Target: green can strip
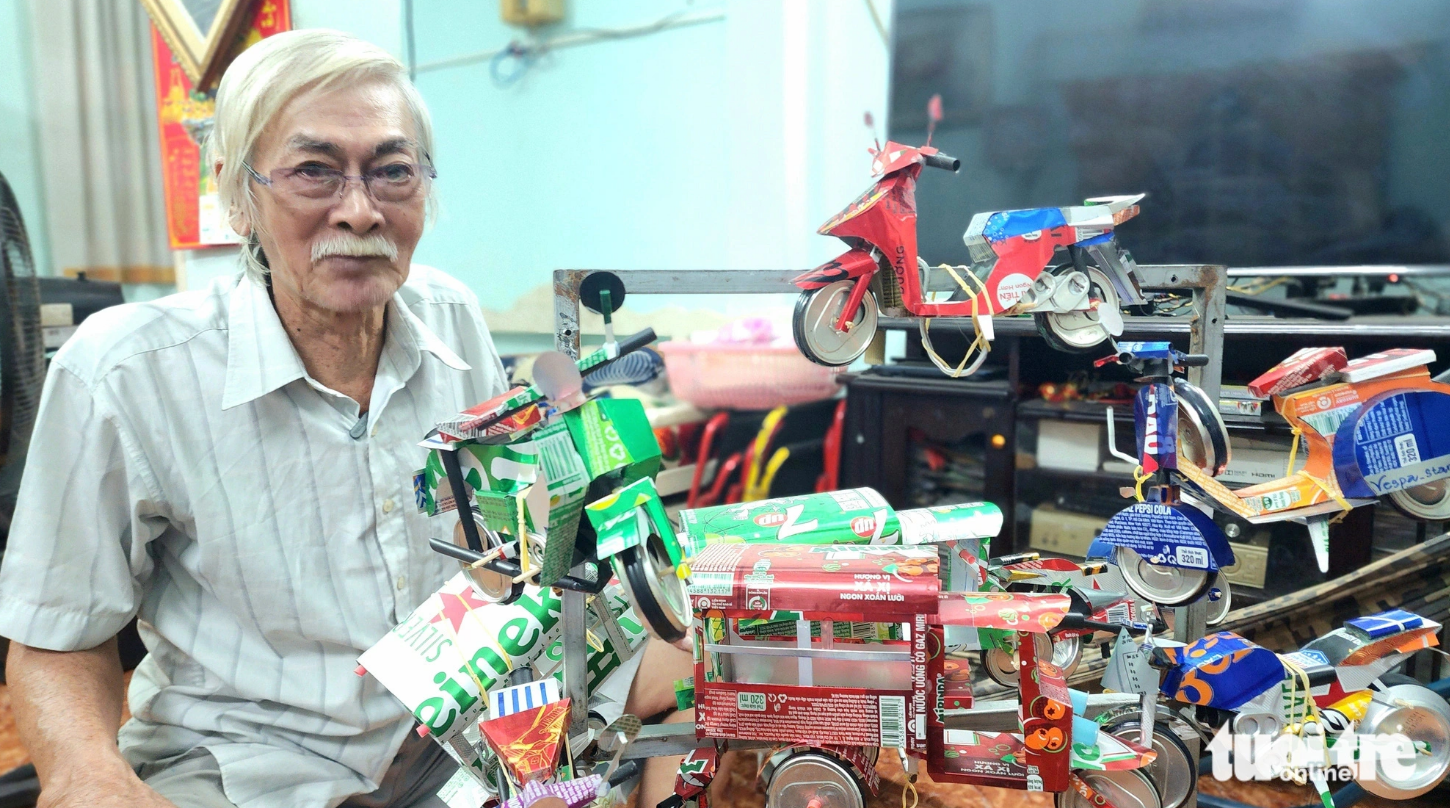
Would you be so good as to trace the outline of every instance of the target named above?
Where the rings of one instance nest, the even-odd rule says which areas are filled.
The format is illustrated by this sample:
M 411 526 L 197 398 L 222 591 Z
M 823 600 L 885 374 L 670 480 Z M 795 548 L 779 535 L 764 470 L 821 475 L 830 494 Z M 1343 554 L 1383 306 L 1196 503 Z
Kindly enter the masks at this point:
M 880 545 L 937 543 L 995 536 L 1002 526 L 1002 515 L 997 506 L 985 502 L 895 511 L 876 490 L 865 487 L 682 511 L 680 541 L 687 556 L 693 556 L 710 544 L 733 542 L 788 542 L 815 544 L 875 544 Z

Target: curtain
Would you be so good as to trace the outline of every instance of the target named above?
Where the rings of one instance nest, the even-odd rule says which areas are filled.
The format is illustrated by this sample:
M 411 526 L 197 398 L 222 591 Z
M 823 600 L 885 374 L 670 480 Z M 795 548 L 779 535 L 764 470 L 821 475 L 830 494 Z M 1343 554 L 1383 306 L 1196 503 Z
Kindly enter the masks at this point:
M 148 274 L 168 275 L 173 265 L 167 242 L 148 17 L 138 0 L 28 0 L 33 32 L 32 62 L 52 273 L 88 269 L 100 277 L 123 275 L 138 269 Z

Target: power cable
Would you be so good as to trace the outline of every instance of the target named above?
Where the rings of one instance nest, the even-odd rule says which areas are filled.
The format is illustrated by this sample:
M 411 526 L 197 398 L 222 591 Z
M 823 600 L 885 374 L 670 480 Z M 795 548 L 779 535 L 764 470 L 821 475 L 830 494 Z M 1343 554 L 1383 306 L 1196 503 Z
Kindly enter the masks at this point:
M 684 10 L 672 13 L 652 22 L 629 27 L 581 29 L 567 34 L 533 40 L 514 40 L 503 48 L 472 53 L 418 64 L 413 69 L 414 75 L 433 71 L 485 62 L 489 63 L 491 76 L 503 87 L 517 82 L 540 57 L 551 51 L 595 42 L 633 38 L 669 30 L 725 20 L 726 13 L 722 7 L 703 11 Z M 518 62 L 512 69 L 505 69 L 511 59 Z

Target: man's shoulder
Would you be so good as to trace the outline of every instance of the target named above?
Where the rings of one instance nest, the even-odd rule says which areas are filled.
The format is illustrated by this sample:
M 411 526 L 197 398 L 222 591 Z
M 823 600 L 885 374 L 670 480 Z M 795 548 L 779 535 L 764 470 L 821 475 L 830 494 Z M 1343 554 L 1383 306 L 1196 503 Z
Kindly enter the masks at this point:
M 177 293 L 146 302 L 125 303 L 100 310 L 87 317 L 56 354 L 53 362 L 76 376 L 89 387 L 126 361 L 143 354 L 175 348 L 205 334 L 225 332 L 227 327 L 227 297 L 237 278 L 221 278 L 206 288 Z
M 398 292 L 403 301 L 416 312 L 421 307 L 436 305 L 460 305 L 478 307 L 480 303 L 475 293 L 461 282 L 441 270 L 421 264 L 412 264 L 408 278 Z

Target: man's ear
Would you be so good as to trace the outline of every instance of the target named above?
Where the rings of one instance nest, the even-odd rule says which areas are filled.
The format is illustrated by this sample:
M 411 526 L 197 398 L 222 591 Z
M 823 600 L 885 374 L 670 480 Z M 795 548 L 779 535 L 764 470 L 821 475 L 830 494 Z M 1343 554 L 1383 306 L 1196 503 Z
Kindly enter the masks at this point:
M 237 235 L 245 238 L 249 236 L 251 228 L 246 216 L 242 210 L 234 204 L 228 212 L 228 224 Z M 213 161 L 212 167 L 214 184 L 219 187 L 221 182 L 221 175 L 224 164 L 223 160 L 219 158 Z

